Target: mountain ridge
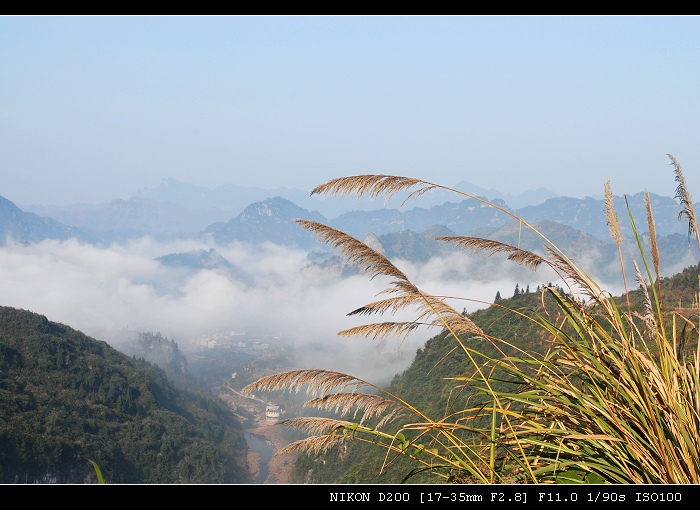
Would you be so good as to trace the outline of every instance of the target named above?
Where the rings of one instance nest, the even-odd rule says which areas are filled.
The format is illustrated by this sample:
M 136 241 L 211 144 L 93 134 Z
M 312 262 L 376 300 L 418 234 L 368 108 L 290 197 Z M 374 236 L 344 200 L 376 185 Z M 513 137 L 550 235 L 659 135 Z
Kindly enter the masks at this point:
M 442 224 L 461 234 L 485 226 L 486 217 L 498 218 L 496 211 L 481 204 L 483 218 L 475 218 L 475 214 L 466 215 L 460 209 L 467 198 L 461 200 L 459 195 L 444 189 L 432 190 L 410 202 L 411 208 L 389 207 L 380 201 L 355 201 L 337 197 L 311 197 L 301 190 L 252 188 L 229 185 L 211 189 L 195 186 L 172 179 L 165 179 L 159 188 L 140 190 L 127 200 L 115 199 L 105 205 L 78 205 L 62 207 L 30 206 L 20 210 L 27 213 L 22 226 L 7 226 L 7 212 L 0 209 L 0 233 L 11 233 L 23 241 L 33 242 L 43 237 L 64 239 L 72 235 L 93 242 L 120 242 L 146 235 L 163 240 L 195 236 L 199 233 L 212 230 L 213 225 L 235 221 L 251 204 L 277 197 L 284 198 L 309 214 L 317 211 L 326 223 L 361 239 L 370 231 L 377 235 L 403 230 L 422 231 L 436 224 Z M 545 188 L 525 192 L 516 198 L 493 190 L 486 190 L 462 181 L 455 188 L 488 199 L 532 223 L 542 219 L 553 219 L 604 240 L 609 239 L 602 198 L 586 197 L 582 199 L 556 195 Z M 675 219 L 679 208 L 673 198 L 650 193 L 658 234 L 683 233 L 683 228 Z M 645 217 L 643 192 L 628 196 L 634 217 Z M 526 196 L 537 197 L 536 202 L 520 206 L 506 201 Z M 615 208 L 623 214 L 625 207 L 625 196 L 615 196 Z M 338 204 L 339 215 L 329 214 L 326 204 Z M 623 234 L 628 234 L 629 227 L 623 224 Z M 237 197 L 233 203 L 227 196 Z M 37 215 L 30 219 L 29 213 Z
M 550 238 L 572 253 L 587 258 L 586 249 L 592 251 L 598 259 L 596 265 L 600 268 L 609 267 L 616 255 L 604 212 L 604 201 L 592 198 L 578 199 L 567 197 L 551 197 L 541 204 L 514 210 L 499 198 L 493 202 L 500 210 L 475 199 L 467 198 L 459 202 L 444 202 L 428 209 L 418 206 L 404 210 L 387 208 L 346 212 L 332 219 L 327 218 L 317 210 L 310 211 L 280 196 L 249 204 L 236 217 L 208 224 L 202 231 L 185 233 L 172 230 L 168 235 L 157 229 L 166 239 L 189 239 L 207 243 L 227 244 L 235 241 L 254 245 L 267 242 L 313 251 L 327 252 L 328 248 L 314 239 L 312 235 L 294 223 L 295 218 L 320 222 L 360 239 L 372 234 L 378 239 L 384 252 L 418 262 L 439 254 L 445 254 L 445 249 L 430 239 L 423 239 L 423 233 L 435 228 L 448 228 L 454 235 L 493 236 L 499 241 L 536 251 L 542 247 L 528 245 L 527 237 L 508 235 L 503 229 L 513 220 L 510 214 L 523 218 L 534 225 L 541 225 L 554 237 Z M 5 232 L 22 242 L 37 242 L 45 238 L 64 240 L 73 236 L 86 242 L 107 244 L 124 240 L 113 236 L 118 226 L 126 239 L 132 238 L 127 231 L 144 236 L 143 224 L 164 225 L 169 222 L 155 213 L 148 214 L 136 227 L 129 229 L 129 222 L 140 217 L 128 206 L 137 202 L 118 202 L 119 219 L 117 223 L 101 223 L 105 228 L 116 227 L 111 230 L 98 231 L 63 225 L 52 219 L 42 219 L 34 213 L 25 212 L 4 198 L 0 203 L 0 232 Z M 664 238 L 687 234 L 687 226 L 678 219 L 679 206 L 674 198 L 649 193 L 659 247 L 667 251 L 662 258 L 668 266 L 675 267 L 683 262 L 686 255 L 676 247 L 678 242 L 667 242 Z M 646 218 L 646 208 L 644 192 L 629 196 L 614 197 L 614 205 L 621 216 L 629 205 L 633 217 Z M 632 233 L 629 223 L 621 222 L 622 236 L 631 239 Z M 154 202 L 139 202 L 137 210 L 145 211 Z M 642 235 L 648 228 L 645 223 L 637 227 Z M 94 218 L 92 227 L 100 222 Z

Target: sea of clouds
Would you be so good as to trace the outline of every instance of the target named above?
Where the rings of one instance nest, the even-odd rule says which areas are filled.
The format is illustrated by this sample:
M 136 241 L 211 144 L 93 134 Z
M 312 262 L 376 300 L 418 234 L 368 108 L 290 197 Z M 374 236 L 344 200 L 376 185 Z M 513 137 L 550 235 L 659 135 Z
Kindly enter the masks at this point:
M 372 279 L 363 274 L 342 277 L 337 273 L 310 263 L 305 251 L 273 244 L 251 245 L 241 243 L 219 246 L 189 240 L 164 243 L 145 237 L 125 244 L 99 247 L 74 240 L 62 241 L 49 240 L 33 244 L 21 244 L 9 240 L 0 247 L 0 305 L 23 309 L 44 315 L 51 321 L 62 323 L 118 347 L 125 330 L 157 332 L 177 342 L 183 351 L 201 348 L 201 339 L 216 332 L 244 332 L 248 335 L 273 336 L 294 346 L 299 368 L 319 368 L 342 371 L 372 382 L 382 383 L 408 367 L 417 349 L 440 330 L 427 328 L 414 331 L 407 338 L 378 341 L 361 337 L 340 337 L 338 332 L 364 323 L 413 319 L 412 311 L 405 311 L 395 316 L 347 316 L 348 312 L 382 297 L 380 292 L 389 287 L 391 280 L 381 276 Z M 535 273 L 502 258 L 456 251 L 451 256 L 432 259 L 423 265 L 400 260 L 394 262 L 418 288 L 435 295 L 448 296 L 455 309 L 471 311 L 489 305 L 499 291 L 504 298 L 512 295 L 515 284 L 532 289 L 545 282 L 555 282 L 555 274 L 540 270 Z M 174 267 L 158 263 L 157 256 L 213 248 L 232 264 L 235 270 Z

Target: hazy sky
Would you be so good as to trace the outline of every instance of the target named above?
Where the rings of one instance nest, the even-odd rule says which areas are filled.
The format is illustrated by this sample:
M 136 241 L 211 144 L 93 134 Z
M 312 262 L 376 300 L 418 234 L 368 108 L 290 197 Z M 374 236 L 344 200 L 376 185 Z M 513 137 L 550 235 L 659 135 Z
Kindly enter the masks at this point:
M 666 152 L 677 156 L 694 198 L 700 197 L 700 22 L 698 17 L 116 17 L 4 17 L 0 21 L 0 195 L 18 204 L 104 203 L 170 178 L 209 187 L 227 184 L 268 187 L 286 186 L 307 190 L 334 177 L 363 173 L 402 174 L 451 186 L 462 180 L 511 194 L 542 187 L 567 196 L 600 195 L 608 178 L 616 195 L 646 190 L 672 196 L 676 185 Z

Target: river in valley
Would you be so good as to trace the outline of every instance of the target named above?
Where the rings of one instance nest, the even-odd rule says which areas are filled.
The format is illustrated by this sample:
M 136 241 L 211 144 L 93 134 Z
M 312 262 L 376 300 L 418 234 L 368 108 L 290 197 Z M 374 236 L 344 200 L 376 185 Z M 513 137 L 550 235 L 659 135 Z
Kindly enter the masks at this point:
M 250 449 L 257 453 L 259 460 L 259 467 L 257 477 L 254 483 L 264 484 L 266 481 L 269 474 L 269 465 L 274 453 L 274 446 L 270 440 L 264 436 L 249 432 L 245 432 L 245 438 Z

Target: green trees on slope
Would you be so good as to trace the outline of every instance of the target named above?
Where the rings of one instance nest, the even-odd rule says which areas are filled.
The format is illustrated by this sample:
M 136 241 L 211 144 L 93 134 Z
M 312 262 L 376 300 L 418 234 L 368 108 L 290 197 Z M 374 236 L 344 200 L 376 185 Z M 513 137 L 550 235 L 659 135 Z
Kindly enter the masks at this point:
M 107 483 L 239 483 L 247 481 L 246 444 L 238 424 L 226 406 L 204 392 L 174 388 L 162 370 L 146 362 L 127 357 L 103 342 L 96 341 L 66 326 L 54 323 L 39 315 L 7 307 L 0 307 L 0 483 L 45 482 L 80 483 L 97 481 L 95 472 L 88 459 L 98 463 Z

